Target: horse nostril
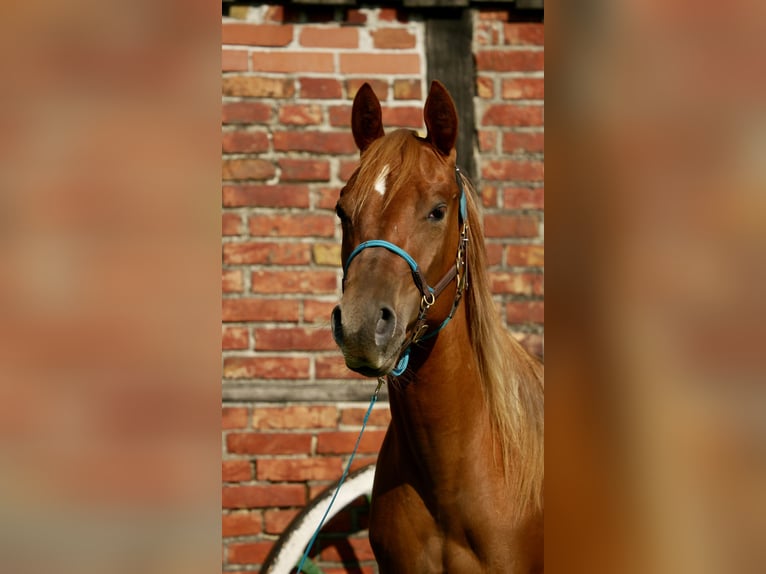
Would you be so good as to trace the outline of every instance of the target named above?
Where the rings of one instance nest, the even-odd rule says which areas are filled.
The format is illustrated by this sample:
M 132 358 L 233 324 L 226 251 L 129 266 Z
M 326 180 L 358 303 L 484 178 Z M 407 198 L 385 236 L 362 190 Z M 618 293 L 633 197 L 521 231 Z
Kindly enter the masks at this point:
M 336 306 L 333 310 L 331 316 L 331 329 L 335 340 L 339 345 L 342 341 L 343 337 L 343 332 L 341 316 L 341 311 L 340 306 Z
M 394 329 L 396 325 L 396 318 L 393 310 L 385 306 L 379 310 L 379 316 L 376 323 L 375 332 L 375 341 L 376 345 L 381 346 L 385 344 L 390 339 L 393 334 Z

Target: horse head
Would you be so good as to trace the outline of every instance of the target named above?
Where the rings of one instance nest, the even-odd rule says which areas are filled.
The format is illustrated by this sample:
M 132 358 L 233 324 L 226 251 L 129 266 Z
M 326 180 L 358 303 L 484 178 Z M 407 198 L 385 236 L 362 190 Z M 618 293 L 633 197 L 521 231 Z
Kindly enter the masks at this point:
M 384 135 L 380 103 L 368 83 L 362 86 L 355 97 L 352 110 L 352 133 L 361 153 L 359 166 L 341 191 L 336 210 L 342 224 L 343 296 L 332 312 L 332 332 L 349 368 L 367 376 L 381 376 L 394 371 L 411 343 L 443 326 L 456 308 L 460 293 L 461 225 L 465 236 L 465 206 L 460 176 L 456 176 L 456 141 L 458 121 L 454 103 L 442 84 L 433 81 L 423 110 L 427 133 L 424 139 L 411 130 L 397 130 Z

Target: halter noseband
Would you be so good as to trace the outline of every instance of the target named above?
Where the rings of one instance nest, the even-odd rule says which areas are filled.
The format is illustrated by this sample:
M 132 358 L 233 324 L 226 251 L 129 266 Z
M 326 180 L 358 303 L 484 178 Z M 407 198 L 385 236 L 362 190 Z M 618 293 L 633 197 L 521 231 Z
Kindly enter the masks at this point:
M 401 346 L 404 350 L 396 366 L 390 373 L 395 376 L 399 376 L 406 370 L 409 359 L 411 345 L 421 340 L 426 340 L 436 335 L 452 318 L 458 306 L 467 283 L 467 260 L 465 256 L 468 240 L 467 210 L 466 205 L 467 201 L 459 169 L 455 167 L 455 174 L 456 180 L 460 193 L 460 200 L 459 222 L 461 226 L 461 234 L 455 264 L 437 283 L 434 287 L 429 286 L 416 261 L 402 248 L 390 242 L 378 239 L 366 241 L 358 245 L 350 254 L 343 267 L 343 285 L 345 289 L 345 278 L 351 262 L 363 250 L 369 248 L 383 248 L 401 257 L 410 267 L 415 285 L 421 294 L 420 312 L 412 334 Z M 424 334 L 428 328 L 426 322 L 426 314 L 437 298 L 455 278 L 457 282 L 457 290 L 451 311 L 442 323 L 432 333 Z

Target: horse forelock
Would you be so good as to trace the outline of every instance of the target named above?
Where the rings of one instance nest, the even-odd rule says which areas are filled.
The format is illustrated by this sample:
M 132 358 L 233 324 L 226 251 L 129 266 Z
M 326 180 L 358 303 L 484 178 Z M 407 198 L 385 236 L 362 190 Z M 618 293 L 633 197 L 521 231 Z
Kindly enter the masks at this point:
M 481 375 L 482 385 L 496 436 L 508 485 L 518 502 L 522 505 L 541 510 L 543 505 L 542 495 L 544 476 L 544 410 L 542 366 L 513 339 L 500 321 L 490 288 L 480 217 L 470 181 L 462 177 L 467 196 L 469 235 L 468 262 L 469 286 L 465 296 L 471 341 Z

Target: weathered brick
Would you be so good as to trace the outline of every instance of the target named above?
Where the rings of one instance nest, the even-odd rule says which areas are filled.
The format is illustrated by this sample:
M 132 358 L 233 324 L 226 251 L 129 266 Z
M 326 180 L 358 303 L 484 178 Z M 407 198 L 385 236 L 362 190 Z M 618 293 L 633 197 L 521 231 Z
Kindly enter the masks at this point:
M 308 327 L 310 328 L 292 327 L 294 328 L 264 328 L 255 330 L 255 350 L 274 351 L 305 350 L 309 351 L 322 350 L 332 350 L 336 346 L 329 328 Z
M 257 357 L 226 357 L 224 361 L 223 372 L 225 378 L 239 379 L 244 378 L 287 379 L 306 379 L 309 375 L 309 359 L 305 357 L 281 356 Z
M 479 76 L 476 81 L 476 95 L 481 98 L 486 99 L 492 99 L 494 96 L 494 78 L 490 76 Z
M 222 291 L 225 293 L 242 292 L 244 284 L 243 281 L 243 274 L 241 269 L 224 269 L 222 272 Z
M 502 214 L 486 214 L 484 217 L 484 233 L 487 238 L 497 237 L 501 238 L 506 237 L 537 237 L 539 234 L 539 223 L 536 217 L 525 215 Z
M 311 258 L 311 246 L 303 243 L 252 242 L 243 243 L 225 243 L 223 247 L 223 263 L 230 264 L 300 265 L 309 263 Z
M 337 431 L 333 432 L 322 432 L 317 435 L 317 443 L 316 450 L 317 454 L 350 454 L 353 450 L 355 444 L 358 437 L 358 432 L 352 431 Z M 363 435 L 359 443 L 358 452 L 363 453 L 375 453 L 379 451 L 386 432 L 385 430 L 379 430 L 367 429 Z
M 307 51 L 303 52 L 279 51 L 253 52 L 251 63 L 252 70 L 271 73 L 320 72 L 328 73 L 334 71 L 334 55 L 330 52 Z
M 376 406 L 371 412 L 368 419 L 367 428 L 381 427 L 386 428 L 391 420 L 390 410 L 386 404 L 381 406 Z M 367 411 L 366 408 L 347 407 L 342 409 L 340 423 L 342 425 L 356 426 L 361 427 Z
M 298 459 L 259 459 L 256 471 L 258 480 L 297 482 L 311 480 L 334 480 L 339 479 L 343 469 L 341 457 L 322 457 L 320 458 Z
M 336 292 L 337 286 L 337 276 L 335 272 L 327 271 L 275 271 L 259 270 L 253 272 L 251 280 L 252 289 L 254 293 L 278 294 L 283 293 L 304 293 L 311 294 Z
M 540 153 L 544 151 L 544 132 L 505 132 L 503 135 L 503 152 L 508 153 L 517 153 L 521 152 L 536 153 Z
M 331 126 L 349 128 L 351 123 L 351 114 L 352 106 L 331 106 L 329 109 L 329 121 Z
M 222 177 L 225 180 L 266 180 L 274 176 L 276 172 L 274 165 L 269 161 L 261 159 L 228 159 L 223 160 Z
M 294 80 L 287 78 L 278 78 L 254 76 L 238 76 L 225 76 L 222 81 L 222 86 L 223 94 L 227 96 L 263 98 L 275 98 L 279 99 L 290 98 L 294 96 L 295 91 Z
M 511 160 L 491 160 L 483 163 L 481 172 L 484 179 L 491 180 L 526 181 L 542 181 L 544 178 L 544 166 L 542 162 L 538 161 Z
M 478 72 L 490 71 L 501 72 L 542 71 L 544 68 L 544 54 L 542 51 L 520 50 L 482 50 L 475 54 L 476 67 Z
M 544 79 L 540 78 L 509 78 L 504 80 L 503 78 L 501 92 L 503 99 L 544 99 Z
M 513 301 L 506 304 L 506 317 L 509 324 L 516 324 L 533 323 L 544 324 L 544 302 L 540 301 Z
M 236 511 L 223 514 L 222 519 L 222 537 L 228 537 L 259 534 L 262 530 L 262 526 L 263 518 L 260 511 Z
M 357 159 L 352 161 L 341 161 L 340 164 L 338 176 L 341 181 L 346 182 L 351 176 L 358 167 L 359 163 Z
M 420 79 L 398 79 L 394 81 L 394 98 L 397 100 L 422 100 L 422 94 L 421 83 Z
M 346 80 L 347 99 L 353 99 L 359 89 L 364 83 L 368 83 L 380 101 L 386 101 L 388 98 L 388 82 L 377 78 L 367 77 L 369 78 L 351 78 Z
M 495 104 L 487 107 L 482 117 L 481 124 L 484 126 L 492 125 L 499 126 L 538 126 L 543 125 L 544 117 L 544 111 L 542 106 L 506 104 Z
M 521 23 L 516 22 L 512 23 L 506 23 L 503 25 L 504 37 L 504 43 L 510 45 L 533 45 L 540 46 L 544 45 L 544 25 L 541 23 Z
M 328 27 L 320 27 L 304 26 L 301 30 L 299 42 L 302 46 L 311 47 L 344 48 L 357 48 L 359 44 L 359 33 L 358 29 L 351 27 L 340 27 L 336 26 Z
M 402 127 L 421 128 L 424 124 L 422 107 L 408 107 L 400 106 L 398 107 L 384 107 L 382 110 L 382 116 L 384 125 L 394 127 Z
M 497 135 L 498 135 L 496 130 L 479 130 L 478 135 L 479 151 L 486 152 L 495 151 L 497 146 Z
M 222 189 L 223 206 L 230 207 L 253 206 L 258 207 L 294 207 L 305 208 L 309 207 L 309 188 L 304 185 L 268 185 L 256 184 L 254 185 L 224 185 Z
M 279 534 L 285 531 L 285 530 L 293 519 L 297 516 L 300 510 L 292 509 L 269 509 L 264 512 L 264 532 L 271 534 Z
M 262 430 L 297 429 L 326 428 L 336 428 L 339 413 L 335 406 L 312 405 L 298 405 L 296 406 L 272 407 L 263 407 L 255 406 L 252 423 L 254 428 Z
M 234 454 L 309 454 L 311 450 L 312 435 L 304 433 L 254 433 L 229 433 L 226 438 L 227 452 Z
M 399 28 L 379 28 L 370 32 L 373 39 L 373 44 L 376 49 L 410 49 L 415 47 L 416 43 L 416 36 L 407 29 Z
M 280 176 L 280 181 L 284 182 L 305 181 L 330 181 L 330 166 L 329 161 L 317 159 L 281 159 L 277 162 L 281 171 Z
M 315 264 L 323 266 L 327 266 L 340 267 L 341 263 L 341 246 L 338 244 L 329 244 L 315 243 L 312 247 L 312 258 Z
M 314 204 L 317 209 L 325 209 L 334 210 L 336 204 L 340 193 L 340 188 L 336 187 L 321 187 L 315 190 L 316 199 Z
M 300 78 L 299 82 L 300 86 L 300 97 L 310 99 L 338 99 L 342 97 L 342 84 L 338 79 L 324 78 Z
M 503 193 L 503 204 L 506 209 L 542 209 L 544 206 L 544 188 L 519 188 L 513 187 L 511 188 L 506 188 Z
M 229 544 L 227 548 L 227 561 L 232 564 L 259 564 L 264 562 L 274 543 L 270 541 L 266 542 L 233 543 Z
M 243 327 L 230 327 L 222 326 L 222 350 L 228 350 L 247 349 L 249 345 L 249 333 L 247 328 Z
M 223 407 L 222 412 L 222 428 L 225 429 L 244 428 L 247 426 L 248 416 L 246 407 Z
M 293 322 L 298 320 L 299 314 L 299 302 L 294 300 L 250 298 L 239 298 L 237 299 L 224 299 L 222 303 L 222 321 L 227 322 L 258 321 L 274 321 Z
M 242 219 L 240 215 L 236 213 L 223 213 L 222 218 L 222 235 L 226 236 L 237 235 L 241 234 L 244 227 L 242 223 Z
M 283 215 L 255 214 L 249 218 L 249 228 L 251 236 L 268 237 L 333 237 L 335 230 L 333 215 L 329 214 L 316 214 L 297 213 Z
M 305 504 L 305 488 L 301 485 L 258 485 L 254 486 L 227 486 L 222 489 L 222 508 L 248 508 L 271 507 L 284 507 L 299 506 Z
M 266 151 L 268 148 L 268 135 L 264 132 L 235 131 L 233 132 L 224 132 L 222 135 L 222 148 L 225 153 L 257 153 Z
M 244 45 L 278 47 L 286 46 L 293 40 L 293 26 L 289 25 L 268 25 L 244 23 L 224 23 L 222 26 L 222 44 L 235 44 Z
M 226 102 L 222 104 L 222 120 L 224 124 L 257 123 L 267 123 L 271 118 L 272 106 L 270 105 L 258 102 Z
M 498 294 L 535 295 L 543 295 L 543 280 L 542 275 L 529 273 L 497 272 L 491 272 L 490 276 L 491 292 Z
M 314 323 L 316 322 L 326 324 L 329 322 L 332 310 L 337 304 L 337 300 L 325 301 L 308 299 L 304 299 L 303 303 L 304 307 L 303 314 L 303 319 L 305 322 Z
M 322 109 L 319 105 L 311 104 L 288 104 L 280 107 L 278 117 L 280 124 L 289 125 L 319 125 L 322 121 Z
M 353 53 L 340 53 L 340 74 L 421 74 L 421 62 L 419 54 L 386 54 L 353 52 Z
M 503 246 L 497 243 L 487 242 L 485 246 L 486 253 L 487 257 L 487 262 L 490 267 L 494 266 L 498 266 L 502 264 L 503 256 Z
M 365 379 L 362 376 L 352 371 L 346 367 L 343 357 L 339 355 L 322 355 L 315 358 L 316 379 Z
M 511 333 L 518 342 L 532 355 L 542 358 L 543 354 L 543 336 L 537 333 L 517 332 L 511 330 Z
M 273 135 L 273 143 L 275 151 L 303 151 L 324 154 L 349 154 L 357 151 L 351 131 L 339 132 L 295 131 L 275 131 Z
M 250 462 L 246 460 L 224 460 L 222 463 L 222 482 L 237 482 L 248 481 L 252 479 L 252 468 Z
M 222 72 L 244 71 L 248 71 L 248 64 L 249 60 L 247 51 L 243 50 L 232 50 L 222 49 Z
M 544 266 L 544 246 L 540 245 L 509 245 L 505 247 L 505 261 L 507 266 Z

